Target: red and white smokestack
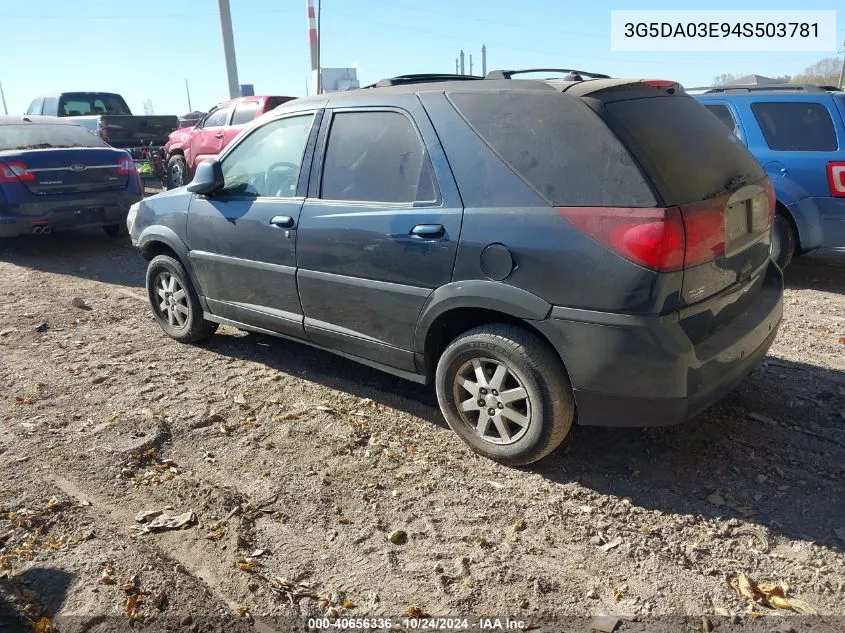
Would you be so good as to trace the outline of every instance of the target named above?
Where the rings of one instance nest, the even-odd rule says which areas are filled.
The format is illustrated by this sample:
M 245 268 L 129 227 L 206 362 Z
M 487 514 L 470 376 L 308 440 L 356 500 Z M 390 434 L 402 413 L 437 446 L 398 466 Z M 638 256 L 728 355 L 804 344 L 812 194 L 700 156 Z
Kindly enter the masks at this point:
M 319 40 L 319 35 L 317 25 L 317 18 L 313 0 L 306 0 L 311 63 L 312 81 L 312 90 L 317 94 L 321 93 L 320 79 Z

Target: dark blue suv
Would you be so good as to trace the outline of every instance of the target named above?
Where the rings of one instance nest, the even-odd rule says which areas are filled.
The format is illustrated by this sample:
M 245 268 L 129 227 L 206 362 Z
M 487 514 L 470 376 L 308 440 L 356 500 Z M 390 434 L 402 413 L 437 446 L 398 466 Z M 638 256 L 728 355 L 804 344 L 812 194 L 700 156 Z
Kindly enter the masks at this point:
M 773 234 L 773 257 L 783 269 L 795 255 L 822 247 L 845 247 L 845 126 L 842 121 L 845 110 L 845 93 L 817 86 L 781 85 L 763 86 L 730 86 L 712 89 L 695 97 L 732 131 L 761 163 L 774 184 L 778 204 Z
M 193 183 L 135 204 L 127 220 L 132 240 L 148 261 L 146 288 L 154 316 L 167 335 L 186 343 L 210 337 L 219 323 L 296 340 L 435 387 L 442 413 L 453 430 L 478 453 L 515 466 L 536 461 L 559 445 L 573 424 L 639 426 L 680 422 L 720 399 L 751 371 L 775 338 L 782 314 L 782 272 L 769 258 L 775 192 L 757 160 L 704 108 L 672 82 L 617 79 L 526 80 L 501 71 L 486 78 L 406 76 L 380 82 L 383 86 L 290 101 L 258 120 L 216 159 L 199 164 Z

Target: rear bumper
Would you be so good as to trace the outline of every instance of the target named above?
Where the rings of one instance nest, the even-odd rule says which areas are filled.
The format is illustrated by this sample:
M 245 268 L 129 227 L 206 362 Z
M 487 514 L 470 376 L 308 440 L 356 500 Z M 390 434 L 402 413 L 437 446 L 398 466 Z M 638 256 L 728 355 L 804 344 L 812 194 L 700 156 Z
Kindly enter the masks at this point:
M 845 198 L 825 197 L 809 197 L 787 205 L 798 229 L 800 242 L 802 250 L 809 250 L 826 247 L 845 247 Z
M 58 231 L 91 227 L 105 226 L 124 223 L 130 206 L 143 198 L 140 194 L 122 191 L 96 193 L 83 196 L 55 196 L 48 199 L 16 204 L 0 204 L 0 237 L 11 237 L 33 233 L 35 228 L 49 226 L 52 231 Z
M 750 373 L 772 344 L 782 317 L 783 273 L 773 264 L 769 264 L 761 278 L 750 284 L 757 294 L 746 310 L 704 340 L 693 342 L 684 329 L 684 315 L 648 316 L 615 315 L 557 308 L 553 309 L 551 319 L 534 324 L 549 337 L 566 363 L 574 390 L 579 424 L 605 426 L 657 426 L 679 423 L 695 415 L 727 395 Z M 706 303 L 705 309 L 717 313 L 732 303 L 730 294 Z M 736 289 L 740 294 L 750 289 Z

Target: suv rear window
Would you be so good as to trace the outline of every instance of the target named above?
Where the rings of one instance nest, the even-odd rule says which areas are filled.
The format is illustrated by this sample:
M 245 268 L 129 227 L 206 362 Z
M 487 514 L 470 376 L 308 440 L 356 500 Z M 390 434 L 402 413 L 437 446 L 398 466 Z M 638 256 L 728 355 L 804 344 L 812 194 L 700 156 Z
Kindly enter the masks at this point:
M 765 175 L 759 163 L 734 135 L 725 135 L 723 124 L 694 99 L 685 95 L 675 95 L 617 101 L 605 104 L 602 116 L 619 136 L 645 170 L 658 190 L 666 205 L 679 205 L 697 202 L 711 198 L 722 192 L 734 178 L 741 176 L 749 183 L 762 179 Z
M 754 103 L 751 107 L 762 130 L 768 146 L 775 151 L 835 151 L 838 145 L 833 124 L 827 109 L 824 105 L 816 103 L 786 102 Z
M 0 151 L 5 150 L 93 147 L 109 147 L 106 143 L 82 126 L 59 124 L 34 124 L 13 124 L 0 126 Z
M 604 206 L 653 207 L 656 203 L 654 195 L 630 154 L 601 120 L 579 99 L 558 92 L 520 91 L 504 91 L 493 94 L 488 92 L 448 94 L 451 102 L 477 133 L 515 172 L 554 206 Z

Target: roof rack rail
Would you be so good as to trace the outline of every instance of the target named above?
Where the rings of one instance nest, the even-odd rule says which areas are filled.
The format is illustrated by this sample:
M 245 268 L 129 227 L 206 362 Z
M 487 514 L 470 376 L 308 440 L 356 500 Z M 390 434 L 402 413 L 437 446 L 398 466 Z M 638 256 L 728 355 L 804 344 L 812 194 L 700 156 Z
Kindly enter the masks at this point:
M 439 73 L 424 73 L 422 74 L 414 74 L 400 75 L 395 77 L 382 79 L 375 83 L 364 87 L 365 88 L 371 88 L 434 82 L 477 80 L 483 79 L 482 77 L 473 75 L 447 74 Z
M 772 91 L 817 92 L 838 91 L 841 89 L 830 86 L 822 86 L 811 84 L 756 84 L 752 85 L 736 85 L 712 86 L 685 88 L 686 92 L 695 91 L 703 91 L 706 93 L 721 93 L 735 91 L 755 92 Z
M 550 68 L 533 68 L 535 69 L 511 70 L 493 70 L 487 73 L 485 79 L 511 79 L 514 75 L 541 72 L 565 73 L 578 76 L 572 80 L 579 80 L 584 77 L 596 79 L 607 79 L 612 78 L 608 75 L 572 69 Z

